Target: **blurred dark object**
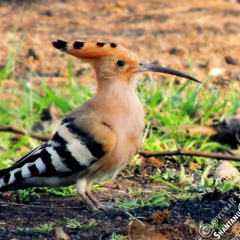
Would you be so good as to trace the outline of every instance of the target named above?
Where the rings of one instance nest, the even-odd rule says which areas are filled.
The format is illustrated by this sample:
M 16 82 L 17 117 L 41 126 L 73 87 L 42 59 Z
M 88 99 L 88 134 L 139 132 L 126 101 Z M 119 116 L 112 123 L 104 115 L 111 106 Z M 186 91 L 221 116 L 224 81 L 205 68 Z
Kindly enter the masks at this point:
M 236 65 L 240 65 L 240 63 L 239 59 L 231 57 L 232 56 L 227 56 L 225 57 L 225 61 L 227 64 Z
M 35 122 L 32 128 L 33 133 L 34 132 L 43 131 L 47 131 L 52 130 L 50 131 L 55 131 L 58 126 L 60 125 L 61 121 L 61 117 L 60 117 L 62 114 L 58 108 L 57 108 L 52 104 L 48 107 L 50 108 L 43 109 L 39 120 Z
M 240 144 L 240 115 L 236 115 L 238 116 L 230 116 L 224 117 L 226 118 L 221 121 L 217 122 L 212 126 L 217 130 L 218 133 L 212 137 L 215 140 L 221 143 L 228 144 L 233 148 L 237 148 Z
M 29 48 L 28 51 L 27 58 L 32 57 L 34 57 L 32 58 L 36 60 L 39 59 L 39 57 L 36 52 L 33 48 Z
M 24 4 L 24 5 L 32 3 L 37 3 L 35 2 L 42 3 L 46 1 L 43 0 L 0 0 L 0 5 L 3 4 L 17 4 L 19 5 Z

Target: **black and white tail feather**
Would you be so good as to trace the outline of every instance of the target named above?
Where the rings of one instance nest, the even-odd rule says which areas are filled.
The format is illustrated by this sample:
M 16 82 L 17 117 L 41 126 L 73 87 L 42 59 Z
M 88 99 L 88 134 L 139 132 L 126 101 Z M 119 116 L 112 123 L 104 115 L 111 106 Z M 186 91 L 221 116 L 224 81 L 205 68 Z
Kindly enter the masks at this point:
M 75 184 L 77 179 L 83 174 L 85 169 L 105 155 L 100 144 L 94 140 L 94 138 L 86 133 L 75 125 L 73 119 L 68 118 L 64 120 L 51 140 L 50 140 L 45 144 L 38 147 L 23 157 L 10 167 L 6 169 L 0 170 L 0 192 L 11 190 L 22 189 L 35 186 L 66 186 Z

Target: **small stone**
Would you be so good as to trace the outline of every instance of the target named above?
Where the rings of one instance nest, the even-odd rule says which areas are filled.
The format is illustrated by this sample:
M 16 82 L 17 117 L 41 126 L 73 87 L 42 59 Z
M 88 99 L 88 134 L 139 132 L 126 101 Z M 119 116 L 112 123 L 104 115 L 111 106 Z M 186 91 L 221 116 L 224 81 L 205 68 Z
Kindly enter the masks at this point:
M 31 57 L 35 60 L 39 59 L 39 56 L 38 55 L 33 48 L 30 48 L 29 47 L 27 56 L 28 58 Z
M 225 73 L 226 69 L 224 68 L 212 68 L 211 70 L 210 68 L 209 75 L 212 76 L 216 76 L 223 75 Z
M 52 11 L 48 10 L 44 12 L 44 16 L 45 15 L 49 17 L 53 16 L 53 15 Z
M 169 50 L 169 54 L 178 56 L 182 56 L 181 57 L 185 55 L 185 51 L 183 49 L 179 49 L 179 48 L 174 47 Z
M 7 223 L 3 221 L 0 221 L 0 226 L 4 226 L 8 224 Z
M 240 61 L 238 59 L 234 58 L 231 57 L 231 56 L 227 56 L 225 57 L 225 61 L 227 64 L 236 65 L 240 65 Z
M 96 219 L 92 218 L 91 219 L 90 217 L 89 222 L 96 223 L 97 223 Z
M 223 161 L 217 168 L 215 173 L 214 176 L 215 179 L 220 179 L 221 181 L 229 179 L 232 179 L 232 177 L 240 178 L 240 174 L 237 168 L 233 166 L 230 162 L 226 161 Z
M 55 239 L 58 240 L 70 240 L 70 238 L 68 234 L 64 232 L 62 228 L 61 227 L 57 227 L 55 230 Z
M 120 190 L 121 189 L 125 188 L 121 185 L 123 184 L 117 183 L 116 183 L 116 187 L 115 188 Z
M 127 3 L 123 1 L 118 1 L 116 4 L 116 6 L 122 8 L 126 8 L 127 7 Z

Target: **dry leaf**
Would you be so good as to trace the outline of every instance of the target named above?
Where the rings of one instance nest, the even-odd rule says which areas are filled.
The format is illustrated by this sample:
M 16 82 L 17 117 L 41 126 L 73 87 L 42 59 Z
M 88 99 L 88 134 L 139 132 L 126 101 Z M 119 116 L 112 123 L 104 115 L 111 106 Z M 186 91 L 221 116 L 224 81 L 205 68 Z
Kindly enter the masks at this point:
M 145 157 L 141 156 L 142 164 L 143 165 L 152 165 L 156 167 L 163 167 L 164 165 L 164 161 L 158 159 L 154 157 Z
M 200 165 L 196 163 L 192 162 L 191 162 L 189 166 L 191 171 L 193 171 L 195 169 L 200 169 Z

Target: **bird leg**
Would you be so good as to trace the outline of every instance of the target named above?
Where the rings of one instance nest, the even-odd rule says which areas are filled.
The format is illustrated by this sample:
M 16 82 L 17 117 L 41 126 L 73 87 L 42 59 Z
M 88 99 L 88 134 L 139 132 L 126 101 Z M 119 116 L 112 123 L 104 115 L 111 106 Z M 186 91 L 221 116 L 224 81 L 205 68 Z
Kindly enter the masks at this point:
M 86 191 L 86 195 L 92 202 L 98 210 L 106 210 L 110 208 L 111 207 L 106 206 L 98 201 L 96 197 L 89 191 Z
M 76 186 L 78 194 L 80 195 L 82 200 L 87 207 L 92 211 L 94 212 L 101 209 L 101 210 L 105 210 L 109 207 L 105 206 L 98 201 L 91 192 L 90 190 L 91 186 L 91 184 L 87 183 L 87 181 L 83 179 L 81 179 L 81 180 L 77 182 Z
M 80 194 L 82 200 L 87 207 L 93 212 L 97 211 L 98 209 L 96 205 L 95 206 L 95 202 L 94 204 L 93 201 L 91 201 L 87 195 L 88 194 Z

